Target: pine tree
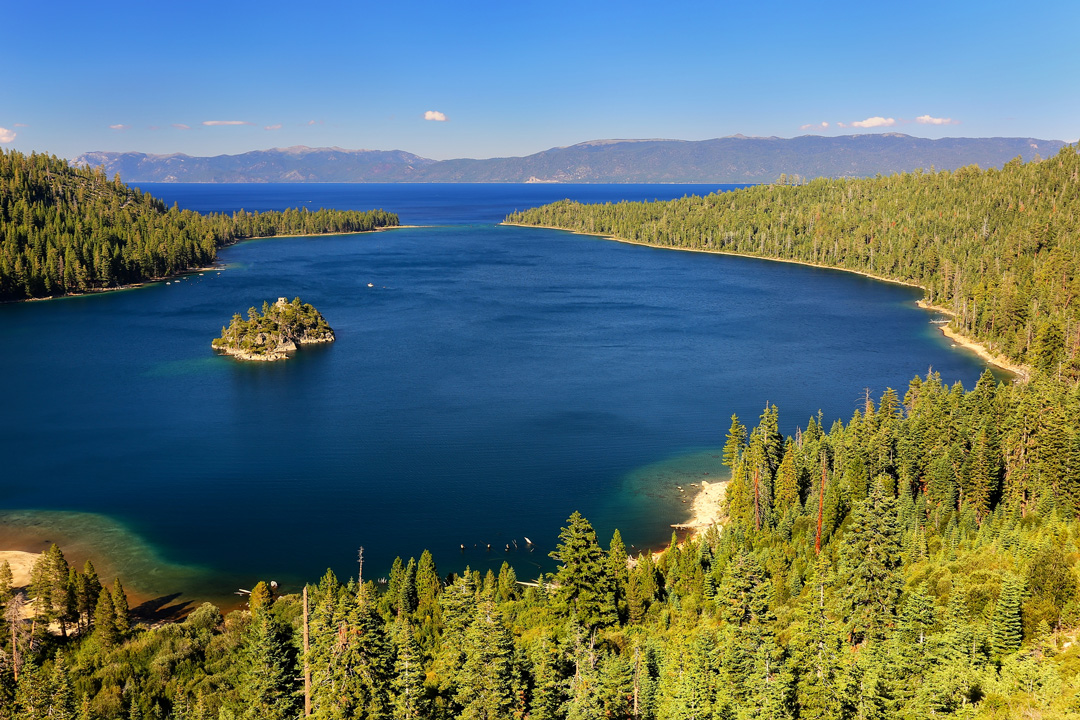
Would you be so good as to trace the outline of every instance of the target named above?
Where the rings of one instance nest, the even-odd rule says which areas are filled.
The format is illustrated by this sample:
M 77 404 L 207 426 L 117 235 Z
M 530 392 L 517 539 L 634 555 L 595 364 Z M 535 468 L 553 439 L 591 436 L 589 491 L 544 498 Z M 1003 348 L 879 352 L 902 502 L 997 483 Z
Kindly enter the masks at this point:
M 741 424 L 738 420 L 737 415 L 733 414 L 731 418 L 731 425 L 728 431 L 723 451 L 723 464 L 733 471 L 742 453 L 745 446 L 747 434 L 746 427 Z
M 601 679 L 599 667 L 600 661 L 595 632 L 591 632 L 571 619 L 569 635 L 573 638 L 574 644 L 573 655 L 574 671 L 568 682 L 566 712 L 566 720 L 587 720 L 603 716 Z
M 842 539 L 840 568 L 842 577 L 840 584 L 848 589 L 842 599 L 846 624 L 853 645 L 868 640 L 882 639 L 885 628 L 893 624 L 902 584 L 901 571 L 900 534 L 897 519 L 895 498 L 887 495 L 879 481 L 866 501 L 857 503 L 851 515 L 851 523 Z
M 417 564 L 414 558 L 410 558 L 402 576 L 400 587 L 397 596 L 397 606 L 400 612 L 410 614 L 416 611 L 418 604 L 418 596 L 416 579 L 417 577 Z
M 618 614 L 615 605 L 614 580 L 610 574 L 605 554 L 598 544 L 595 532 L 587 520 L 575 510 L 560 533 L 560 543 L 550 555 L 561 564 L 554 580 L 559 585 L 556 595 L 558 605 L 565 616 L 573 615 L 588 628 L 605 627 L 618 623 Z
M 12 598 L 13 576 L 10 564 L 8 560 L 4 560 L 0 565 L 0 611 L 2 611 L 3 607 Z
M 104 647 L 113 647 L 121 638 L 117 628 L 115 608 L 112 595 L 109 590 L 103 588 L 99 594 L 94 615 L 94 621 L 95 633 Z
M 600 702 L 602 710 L 602 717 L 609 718 L 629 718 L 632 707 L 633 691 L 633 668 L 630 661 L 624 653 L 618 654 L 607 654 L 602 657 L 600 665 Z
M 696 632 L 677 643 L 665 659 L 660 678 L 658 717 L 662 719 L 681 719 L 710 720 L 716 716 L 718 678 L 715 640 L 710 631 L 700 627 Z
M 83 571 L 80 575 L 81 581 L 78 588 L 76 599 L 77 612 L 84 618 L 84 622 L 87 627 L 92 624 L 97 601 L 102 588 L 99 578 L 92 563 L 89 559 L 85 562 Z
M 842 640 L 837 630 L 837 625 L 827 613 L 826 596 L 832 592 L 831 570 L 825 556 L 819 555 L 815 565 L 813 578 L 801 609 L 804 619 L 792 643 L 799 674 L 797 681 L 797 694 L 800 717 L 806 720 L 830 720 L 840 715 L 840 699 L 838 695 L 840 660 L 839 650 Z
M 248 608 L 253 617 L 257 617 L 268 610 L 274 601 L 269 587 L 265 581 L 259 581 L 252 589 L 248 597 Z
M 434 659 L 433 672 L 438 684 L 439 693 L 452 702 L 457 693 L 459 677 L 466 658 L 464 653 L 465 637 L 469 627 L 475 618 L 476 610 L 475 588 L 472 582 L 471 573 L 467 567 L 466 571 L 441 593 L 438 601 L 444 626 L 439 649 Z
M 34 659 L 33 654 L 27 654 L 17 685 L 15 700 L 18 720 L 48 720 L 52 703 L 52 689 L 49 677 Z
M 415 615 L 417 622 L 417 639 L 426 655 L 430 657 L 434 655 L 437 633 L 441 631 L 441 612 L 438 601 L 443 586 L 431 554 L 428 550 L 424 550 L 417 565 L 416 580 L 417 603 Z
M 629 580 L 628 557 L 627 551 L 620 532 L 616 529 L 611 540 L 607 554 L 608 575 L 612 580 L 612 590 L 613 596 L 612 601 L 617 610 L 619 621 L 626 620 L 628 610 L 626 597 Z
M 797 507 L 800 497 L 800 492 L 794 443 L 788 443 L 785 448 L 784 454 L 777 472 L 776 483 L 776 512 L 778 517 L 782 517 L 792 508 Z
M 344 606 L 345 615 L 338 627 L 337 639 L 331 652 L 330 663 L 334 693 L 332 717 L 364 716 L 375 720 L 390 716 L 390 681 L 393 670 L 393 650 L 381 617 L 376 608 L 373 586 L 368 582 L 358 590 L 355 601 Z
M 529 711 L 529 720 L 557 720 L 563 717 L 561 710 L 565 700 L 565 694 L 561 676 L 559 648 L 547 637 L 541 639 L 532 658 L 534 685 Z
M 1020 648 L 1023 638 L 1021 613 L 1023 586 L 1021 580 L 1008 574 L 1004 579 L 998 599 L 995 605 L 991 628 L 992 647 L 995 655 L 1001 657 L 1014 652 Z
M 297 714 L 297 669 L 293 655 L 288 646 L 284 630 L 269 612 L 261 612 L 254 616 L 248 629 L 239 691 L 243 709 L 243 717 L 252 720 L 292 720 Z
M 51 720 L 76 720 L 76 702 L 65 659 L 62 655 L 58 655 L 54 660 L 50 686 L 51 701 L 48 716 Z
M 394 720 L 415 720 L 428 717 L 427 704 L 424 688 L 425 675 L 420 647 L 416 640 L 413 628 L 407 618 L 399 616 L 395 624 L 394 642 L 396 649 L 393 676 L 391 682 L 391 702 Z
M 130 617 L 127 597 L 119 578 L 115 578 L 112 589 L 112 597 L 114 612 L 116 629 L 118 634 L 121 639 L 125 637 L 130 631 Z
M 487 597 L 477 606 L 475 618 L 466 633 L 464 646 L 465 658 L 455 701 L 463 708 L 460 717 L 464 720 L 501 720 L 508 717 L 513 701 L 511 684 L 513 647 L 513 640 L 495 603 Z
M 519 587 L 517 583 L 517 576 L 515 570 L 504 560 L 497 577 L 497 600 L 500 602 L 508 602 L 517 598 L 519 594 Z

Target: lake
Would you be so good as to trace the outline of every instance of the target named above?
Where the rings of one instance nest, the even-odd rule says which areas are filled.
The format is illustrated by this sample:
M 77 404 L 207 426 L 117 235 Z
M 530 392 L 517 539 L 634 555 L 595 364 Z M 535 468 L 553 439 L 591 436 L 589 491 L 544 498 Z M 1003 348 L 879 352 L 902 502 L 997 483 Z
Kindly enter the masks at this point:
M 689 510 L 677 486 L 722 475 L 719 454 L 733 412 L 752 426 L 767 402 L 779 406 L 782 433 L 791 434 L 821 410 L 826 424 L 852 416 L 868 389 L 876 397 L 889 386 L 902 396 L 911 378 L 932 368 L 947 382 L 973 386 L 985 364 L 945 340 L 916 303 L 920 291 L 843 272 L 752 259 L 654 249 L 557 231 L 498 226 L 506 213 L 567 197 L 588 202 L 671 198 L 714 191 L 716 185 L 141 185 L 168 203 L 200 211 L 382 207 L 413 227 L 372 234 L 249 241 L 221 251 L 219 268 L 136 289 L 84 297 L 0 306 L 5 405 L 0 420 L 0 546 L 53 541 L 122 575 L 143 596 L 180 592 L 182 599 L 228 600 L 233 590 L 272 577 L 290 591 L 332 567 L 342 577 L 356 574 L 356 549 L 364 547 L 365 579 L 386 575 L 393 559 L 431 549 L 441 573 L 511 563 L 523 579 L 554 568 L 548 556 L 569 513 L 578 510 L 593 522 L 605 547 L 616 526 L 634 549 L 661 545 Z M 213 353 L 209 344 L 233 314 L 282 296 L 313 303 L 338 334 L 335 344 L 304 348 L 286 363 L 246 364 Z

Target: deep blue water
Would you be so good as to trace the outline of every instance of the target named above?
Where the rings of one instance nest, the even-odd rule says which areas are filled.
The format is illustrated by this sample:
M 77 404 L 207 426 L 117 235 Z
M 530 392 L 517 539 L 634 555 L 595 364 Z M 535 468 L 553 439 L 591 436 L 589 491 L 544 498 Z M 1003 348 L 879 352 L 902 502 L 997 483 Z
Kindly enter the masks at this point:
M 408 557 L 430 547 L 442 572 L 511 562 L 524 578 L 552 565 L 547 557 L 568 514 L 578 509 L 596 525 L 605 545 L 616 526 L 636 548 L 662 543 L 687 510 L 675 485 L 720 474 L 718 453 L 733 412 L 752 425 L 766 402 L 778 404 L 785 434 L 821 410 L 827 423 L 852 416 L 867 387 L 876 396 L 890 386 L 902 395 L 911 377 L 930 368 L 971 388 L 984 366 L 975 356 L 950 346 L 915 304 L 919 291 L 840 272 L 750 259 L 653 249 L 556 231 L 497 226 L 507 212 L 566 197 L 588 201 L 667 198 L 713 191 L 717 186 L 611 185 L 143 185 L 150 193 L 194 210 L 277 209 L 298 205 L 390 209 L 418 228 L 360 235 L 251 241 L 222 251 L 223 268 L 133 290 L 78 298 L 0 306 L 0 376 L 6 379 L 0 426 L 0 506 L 10 523 L 38 523 L 60 538 L 94 534 L 100 547 L 140 546 L 141 559 L 115 560 L 148 592 L 183 591 L 190 597 L 214 597 L 269 576 L 287 584 L 317 577 L 330 565 L 342 576 L 354 575 L 356 547 L 365 546 L 365 577 L 384 575 L 396 553 Z M 321 310 L 339 337 L 331 346 L 304 349 L 285 363 L 245 364 L 214 354 L 209 344 L 233 313 L 281 296 L 299 296 Z

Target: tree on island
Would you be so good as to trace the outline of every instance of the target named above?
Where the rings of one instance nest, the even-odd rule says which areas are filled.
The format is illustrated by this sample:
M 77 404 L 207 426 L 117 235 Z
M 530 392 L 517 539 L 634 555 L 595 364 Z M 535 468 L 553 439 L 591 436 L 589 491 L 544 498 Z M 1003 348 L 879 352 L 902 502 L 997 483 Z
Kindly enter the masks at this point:
M 261 314 L 253 307 L 249 308 L 247 320 L 234 313 L 230 326 L 222 328 L 222 335 L 211 342 L 213 348 L 243 360 L 264 361 L 283 360 L 300 345 L 332 342 L 335 338 L 334 333 L 320 312 L 311 305 L 302 303 L 298 297 L 290 303 L 282 296 L 273 306 L 264 301 Z

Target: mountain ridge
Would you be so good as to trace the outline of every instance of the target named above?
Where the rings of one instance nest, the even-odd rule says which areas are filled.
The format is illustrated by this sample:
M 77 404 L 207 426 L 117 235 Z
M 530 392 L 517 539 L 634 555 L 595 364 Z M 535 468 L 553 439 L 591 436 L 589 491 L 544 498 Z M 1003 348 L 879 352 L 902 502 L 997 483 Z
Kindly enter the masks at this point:
M 125 182 L 457 182 L 694 183 L 749 183 L 774 182 L 782 175 L 810 178 L 864 177 L 933 168 L 951 170 L 968 165 L 999 168 L 1018 155 L 1024 161 L 1055 155 L 1066 143 L 1062 141 L 1014 137 L 928 139 L 890 132 L 839 136 L 805 135 L 789 138 L 736 135 L 697 141 L 662 139 L 595 139 L 519 157 L 434 160 L 401 150 L 375 150 L 296 146 L 205 157 L 181 153 L 163 154 L 94 151 L 82 154 L 71 162 L 77 166 L 102 167 L 109 176 L 119 173 Z

